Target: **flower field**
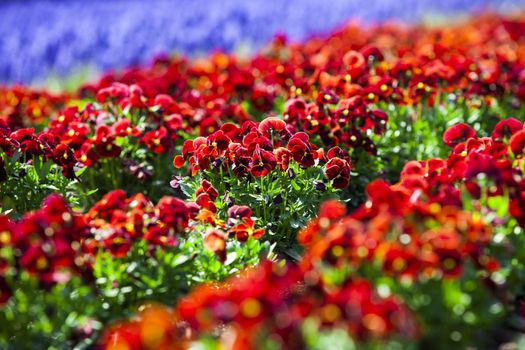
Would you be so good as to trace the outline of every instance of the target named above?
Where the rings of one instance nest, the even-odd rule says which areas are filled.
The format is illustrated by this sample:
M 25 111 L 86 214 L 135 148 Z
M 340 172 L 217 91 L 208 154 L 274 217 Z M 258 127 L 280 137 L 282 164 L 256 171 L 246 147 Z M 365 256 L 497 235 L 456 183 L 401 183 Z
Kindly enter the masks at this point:
M 198 57 L 160 56 L 150 63 L 108 73 L 72 91 L 56 93 L 26 85 L 0 85 L 0 349 L 326 349 L 525 349 L 525 15 L 505 16 L 485 14 L 442 27 L 413 24 L 346 25 L 325 35 L 297 42 L 279 34 L 248 58 L 218 50 Z

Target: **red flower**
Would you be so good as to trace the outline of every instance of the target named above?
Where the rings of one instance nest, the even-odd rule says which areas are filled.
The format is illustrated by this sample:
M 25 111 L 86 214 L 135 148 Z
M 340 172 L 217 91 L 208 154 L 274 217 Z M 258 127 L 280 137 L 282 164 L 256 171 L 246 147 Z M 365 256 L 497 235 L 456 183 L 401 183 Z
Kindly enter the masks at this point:
M 262 149 L 257 145 L 255 149 L 253 154 L 250 168 L 252 169 L 250 171 L 253 176 L 260 177 L 265 176 L 274 169 L 275 169 L 277 165 L 277 161 L 275 157 L 272 152 L 266 151 Z
M 279 147 L 274 150 L 274 154 L 276 158 L 278 166 L 282 171 L 286 171 L 288 169 L 289 163 L 292 158 L 292 153 L 287 149 L 283 147 Z
M 445 132 L 443 136 L 443 140 L 448 146 L 452 147 L 458 144 L 467 140 L 468 139 L 476 136 L 476 132 L 468 125 L 464 123 L 461 123 L 448 128 Z
M 208 194 L 210 199 L 214 202 L 216 200 L 219 194 L 218 192 L 209 181 L 205 180 L 201 180 L 201 186 L 197 189 L 195 195 L 198 196 L 203 193 L 204 193 Z
M 326 163 L 325 168 L 325 174 L 328 179 L 331 180 L 334 188 L 342 189 L 347 187 L 349 183 L 350 178 L 351 164 L 345 160 L 337 157 L 331 159 Z
M 265 232 L 263 228 L 255 229 L 255 221 L 250 218 L 244 218 L 241 222 L 230 229 L 230 232 L 234 234 L 237 239 L 242 242 L 246 241 L 249 237 L 253 237 L 254 239 L 258 239 L 264 235 Z
M 206 234 L 204 238 L 204 246 L 209 250 L 216 254 L 223 263 L 226 259 L 226 242 L 227 234 L 220 230 L 209 230 Z
M 346 160 L 348 162 L 350 162 L 350 157 L 348 151 L 343 151 L 341 148 L 336 146 L 329 149 L 327 153 L 327 159 L 329 159 L 329 160 L 336 157 Z
M 201 208 L 206 209 L 212 213 L 216 213 L 217 212 L 217 208 L 214 202 L 207 193 L 200 193 L 196 198 L 196 204 Z
M 291 99 L 286 102 L 285 108 L 284 119 L 287 122 L 293 122 L 297 120 L 302 120 L 306 115 L 306 109 L 307 107 L 305 101 L 301 99 Z
M 106 125 L 102 124 L 97 127 L 94 140 L 95 148 L 98 154 L 99 155 L 104 158 L 115 158 L 119 156 L 121 152 L 121 148 L 114 143 L 116 139 L 116 135 L 112 133 L 111 129 Z
M 26 214 L 14 227 L 13 244 L 17 251 L 18 264 L 30 273 L 37 276 L 44 285 L 48 285 L 62 281 L 64 276 L 68 276 L 70 272 L 80 272 L 84 264 L 81 253 L 81 240 L 88 237 L 87 227 L 82 217 L 77 215 L 70 210 L 63 198 L 58 195 L 51 195 L 43 201 L 41 209 Z
M 107 221 L 111 221 L 113 211 L 118 210 L 125 210 L 126 206 L 126 194 L 123 190 L 119 189 L 110 192 L 104 195 L 101 200 L 91 207 L 91 208 L 86 215 L 90 219 L 94 219 L 101 218 Z
M 58 165 L 64 167 L 71 167 L 75 165 L 76 163 L 76 159 L 72 150 L 66 144 L 60 143 L 53 151 L 53 161 Z
M 25 129 L 19 129 L 10 134 L 10 138 L 14 141 L 18 143 L 20 148 L 21 152 L 26 154 L 30 156 L 31 155 L 39 155 L 43 153 L 43 149 L 40 147 L 41 145 L 35 137 L 33 128 L 29 128 Z
M 359 52 L 351 50 L 346 53 L 343 57 L 343 63 L 349 75 L 354 79 L 359 78 L 365 71 L 367 67 L 367 63 L 364 56 Z
M 175 168 L 179 169 L 183 167 L 185 163 L 185 162 L 184 158 L 180 155 L 178 155 L 174 157 L 173 164 Z
M 498 122 L 493 131 L 492 135 L 492 139 L 496 141 L 503 141 L 503 139 L 512 137 L 512 135 L 519 131 L 523 129 L 523 123 L 518 120 L 514 118 L 509 118 Z
M 109 99 L 116 101 L 118 101 L 128 96 L 129 96 L 129 88 L 127 85 L 120 83 L 113 83 L 110 87 L 104 88 L 99 90 L 96 97 L 97 101 L 102 104 Z
M 510 148 L 512 152 L 516 157 L 520 157 L 524 155 L 525 155 L 525 129 L 522 129 L 514 134 L 510 139 L 509 144 Z
M 278 135 L 281 131 L 285 129 L 286 124 L 283 120 L 273 117 L 269 117 L 261 121 L 261 122 L 258 127 L 259 132 L 264 135 L 264 136 L 269 137 L 271 131 L 275 131 Z
M 184 332 L 178 324 L 171 310 L 164 306 L 146 305 L 134 320 L 124 323 L 113 325 L 104 333 L 100 342 L 100 349 L 112 350 L 119 349 L 133 350 L 150 349 L 183 349 L 188 348 L 188 345 L 182 336 Z
M 315 163 L 314 154 L 313 154 L 311 146 L 309 142 L 309 138 L 307 134 L 303 132 L 298 132 L 289 139 L 287 147 L 290 151 L 295 161 L 305 168 L 313 166 Z
M 172 142 L 169 137 L 168 133 L 165 127 L 161 127 L 154 131 L 146 132 L 142 138 L 142 142 L 154 153 L 159 154 L 165 153 L 172 147 Z
M 158 217 L 160 221 L 161 221 L 169 227 L 179 232 L 185 229 L 188 225 L 189 218 L 190 212 L 184 201 L 173 197 L 165 196 L 160 199 L 155 208 L 158 210 Z
M 223 155 L 226 150 L 227 150 L 231 140 L 226 136 L 222 130 L 218 130 L 212 134 L 207 137 L 207 147 L 203 148 L 203 154 L 207 156 L 211 156 L 212 158 L 216 158 Z
M 340 219 L 346 214 L 346 206 L 342 203 L 336 200 L 328 200 L 321 205 L 319 213 L 319 218 L 326 218 L 332 221 Z
M 155 225 L 150 227 L 144 235 L 144 239 L 151 243 L 155 245 L 168 247 L 167 246 L 175 247 L 178 243 L 176 237 L 174 237 L 168 226 L 164 225 Z
M 130 120 L 125 118 L 121 119 L 112 125 L 112 130 L 115 135 L 121 137 L 125 137 L 130 136 L 137 137 L 141 135 L 140 131 L 136 126 L 132 125 Z
M 103 239 L 102 241 L 104 248 L 108 250 L 113 257 L 120 258 L 126 257 L 132 246 L 133 240 L 130 234 L 121 229 L 112 232 Z

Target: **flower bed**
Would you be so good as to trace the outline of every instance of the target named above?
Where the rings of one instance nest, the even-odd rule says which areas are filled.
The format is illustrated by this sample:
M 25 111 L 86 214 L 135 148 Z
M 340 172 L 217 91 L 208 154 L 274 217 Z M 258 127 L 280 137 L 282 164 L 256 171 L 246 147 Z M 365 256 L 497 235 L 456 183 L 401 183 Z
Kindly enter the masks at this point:
M 236 348 L 317 348 L 335 345 L 342 348 L 493 348 L 519 340 L 524 327 L 522 239 L 525 222 L 525 125 L 525 23 L 522 18 L 507 19 L 486 15 L 452 27 L 434 28 L 387 25 L 364 29 L 352 24 L 323 38 L 292 44 L 280 35 L 249 60 L 218 52 L 199 59 L 159 58 L 151 65 L 109 74 L 71 94 L 53 95 L 23 87 L 1 88 L 0 93 L 0 186 L 2 214 L 0 218 L 0 347 L 98 347 L 110 349 L 175 348 L 194 346 Z

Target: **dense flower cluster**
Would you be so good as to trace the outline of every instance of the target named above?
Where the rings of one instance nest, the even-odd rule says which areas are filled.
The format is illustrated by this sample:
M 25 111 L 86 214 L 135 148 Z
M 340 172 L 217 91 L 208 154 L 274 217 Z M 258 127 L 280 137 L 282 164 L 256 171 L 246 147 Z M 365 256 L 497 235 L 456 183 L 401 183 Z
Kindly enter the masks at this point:
M 91 228 L 95 245 L 87 243 L 96 254 L 96 241 L 118 258 L 126 256 L 134 241 L 142 238 L 154 246 L 175 246 L 177 242 L 176 234 L 180 234 L 188 227 L 191 211 L 184 201 L 173 197 L 163 197 L 155 207 L 143 194 L 137 194 L 128 198 L 123 190 L 116 190 L 107 194 L 89 210 L 85 217 Z
M 123 190 L 116 190 L 107 194 L 88 211 L 84 216 L 94 238 L 85 242 L 91 252 L 95 254 L 99 245 L 116 257 L 125 257 L 135 241 L 143 239 L 149 243 L 152 248 L 160 246 L 176 246 L 178 242 L 177 236 L 185 236 L 199 223 L 206 224 L 209 228 L 204 237 L 204 245 L 217 254 L 222 257 L 225 252 L 225 242 L 228 236 L 234 237 L 240 241 L 246 241 L 250 236 L 258 240 L 264 233 L 264 229 L 256 228 L 251 209 L 246 206 L 234 205 L 228 209 L 226 222 L 220 218 L 215 204 L 218 194 L 209 182 L 204 181 L 197 191 L 198 195 L 195 203 L 187 203 L 180 199 L 169 196 L 162 197 L 155 206 L 148 198 L 140 193 L 128 198 Z
M 524 23 L 518 19 L 514 21 L 485 16 L 473 21 L 456 26 L 414 30 L 400 26 L 386 25 L 364 30 L 356 25 L 349 25 L 325 38 L 315 38 L 300 44 L 288 44 L 283 36 L 277 37 L 272 44 L 250 60 L 244 61 L 233 56 L 219 53 L 191 64 L 180 59 L 169 61 L 158 59 L 150 69 L 134 69 L 119 75 L 108 75 L 97 84 L 89 89 L 95 91 L 117 80 L 127 84 L 136 83 L 143 87 L 153 88 L 158 93 L 167 93 L 177 86 L 179 94 L 188 92 L 180 89 L 183 84 L 195 90 L 192 94 L 197 99 L 214 95 L 230 100 L 240 95 L 252 101 L 257 108 L 264 111 L 269 108 L 282 89 L 292 97 L 305 97 L 324 104 L 337 102 L 337 95 L 347 97 L 360 96 L 368 103 L 383 101 L 406 104 L 414 104 L 424 99 L 434 101 L 440 92 L 454 92 L 466 97 L 476 95 L 497 97 L 510 92 L 522 97 L 523 63 L 520 45 L 512 45 L 522 40 L 520 32 Z
M 356 338 L 383 338 L 399 332 L 407 336 L 415 336 L 416 329 L 407 308 L 394 297 L 379 298 L 366 280 L 358 279 L 348 280 L 339 286 L 324 282 L 319 270 L 303 270 L 295 266 L 283 266 L 266 260 L 259 267 L 245 271 L 240 275 L 231 279 L 223 285 L 209 285 L 200 287 L 180 302 L 174 313 L 166 309 L 148 308 L 139 315 L 138 319 L 110 328 L 102 339 L 103 348 L 110 349 L 118 345 L 130 348 L 146 348 L 164 344 L 169 347 L 188 340 L 192 335 L 215 330 L 226 325 L 224 337 L 225 345 L 232 349 L 257 348 L 270 339 L 274 348 L 298 349 L 304 348 L 306 335 L 302 333 L 303 322 L 309 318 L 318 320 L 321 328 L 340 327 Z M 161 322 L 167 326 L 159 329 L 154 340 L 144 328 L 148 327 L 149 314 L 153 312 L 161 316 Z
M 23 86 L 17 85 L 12 87 L 0 86 L 0 115 L 9 127 L 13 129 L 26 126 L 33 124 L 39 124 L 45 122 L 51 115 L 62 107 L 70 97 L 66 94 L 51 94 L 42 89 L 41 91 Z
M 60 139 L 51 133 L 45 132 L 35 133 L 34 128 L 20 128 L 13 131 L 0 119 L 0 148 L 5 155 L 8 161 L 15 157 L 23 162 L 34 162 L 36 157 L 42 157 L 43 161 L 50 160 L 60 168 L 64 176 L 71 179 L 75 177 L 74 168 L 77 162 L 72 149 L 66 144 L 60 141 Z M 4 159 L 0 156 L 0 182 L 6 181 L 8 177 L 4 164 Z
M 42 204 L 42 209 L 25 214 L 19 221 L 13 221 L 6 216 L 0 216 L 0 249 L 9 248 L 13 253 L 15 260 L 10 262 L 2 257 L 2 303 L 8 302 L 9 296 L 9 289 L 3 278 L 6 271 L 10 268 L 19 268 L 36 276 L 43 286 L 49 286 L 55 283 L 65 283 L 70 277 L 71 272 L 90 278 L 99 251 L 109 252 L 114 258 L 125 258 L 134 243 L 142 240 L 146 242 L 152 252 L 158 247 L 173 247 L 178 245 L 178 239 L 187 237 L 192 231 L 203 236 L 204 246 L 224 260 L 228 234 L 240 241 L 245 241 L 250 237 L 258 240 L 264 233 L 264 229 L 255 227 L 255 221 L 250 208 L 243 206 L 232 206 L 228 211 L 228 223 L 218 219 L 215 209 L 210 210 L 214 205 L 206 193 L 208 203 L 203 204 L 204 196 L 199 196 L 198 203 L 187 203 L 175 197 L 165 196 L 155 205 L 141 193 L 128 198 L 123 190 L 116 190 L 107 194 L 84 215 L 73 212 L 62 197 L 58 195 L 50 195 Z M 207 224 L 208 230 L 204 232 L 194 227 L 200 223 Z M 209 192 L 214 191 L 213 187 L 208 189 Z
M 200 170 L 206 170 L 212 166 L 216 168 L 225 168 L 239 178 L 249 173 L 255 177 L 262 177 L 267 175 L 276 168 L 286 172 L 289 168 L 290 161 L 294 161 L 302 168 L 308 168 L 327 160 L 326 167 L 326 177 L 333 182 L 335 188 L 345 188 L 349 183 L 351 164 L 348 154 L 338 147 L 331 148 L 325 156 L 323 149 L 318 149 L 314 144 L 310 143 L 309 136 L 303 132 L 296 132 L 282 120 L 275 118 L 268 118 L 259 123 L 247 121 L 240 127 L 230 124 L 226 124 L 219 130 L 207 137 L 199 137 L 194 140 L 187 140 L 184 144 L 182 151 L 182 156 L 175 156 L 174 165 L 181 168 L 186 160 L 190 161 L 191 173 L 195 174 Z
M 5 216 L 1 216 L 1 248 L 11 247 L 13 251 L 14 259 L 13 265 L 22 269 L 37 277 L 44 286 L 48 286 L 54 283 L 63 283 L 68 280 L 71 273 L 89 274 L 89 263 L 85 256 L 82 247 L 83 242 L 88 236 L 88 228 L 82 216 L 73 212 L 68 206 L 64 199 L 57 195 L 52 195 L 43 202 L 41 209 L 24 215 L 20 221 L 14 222 Z M 4 303 L 8 300 L 2 292 Z

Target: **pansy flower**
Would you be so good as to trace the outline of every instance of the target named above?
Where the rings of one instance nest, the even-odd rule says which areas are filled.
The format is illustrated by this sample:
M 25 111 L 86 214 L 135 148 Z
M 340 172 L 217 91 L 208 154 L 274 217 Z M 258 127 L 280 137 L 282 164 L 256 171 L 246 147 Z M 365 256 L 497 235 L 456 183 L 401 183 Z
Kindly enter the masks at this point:
M 460 123 L 451 127 L 446 130 L 443 136 L 443 140 L 447 145 L 451 147 L 463 142 L 472 137 L 476 137 L 476 132 L 468 125 L 464 123 Z

